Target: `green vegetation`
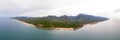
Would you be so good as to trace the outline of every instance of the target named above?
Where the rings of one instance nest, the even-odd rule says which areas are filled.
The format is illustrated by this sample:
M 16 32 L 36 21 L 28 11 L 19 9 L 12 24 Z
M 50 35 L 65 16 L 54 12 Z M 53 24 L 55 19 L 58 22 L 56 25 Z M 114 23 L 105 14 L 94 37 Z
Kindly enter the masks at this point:
M 21 20 L 20 18 L 19 20 L 32 24 L 37 25 L 35 26 L 42 28 L 40 27 L 49 28 L 58 28 L 56 27 L 63 28 L 74 28 L 78 27 L 83 26 L 83 23 L 78 21 L 70 21 L 64 20 L 66 21 L 62 21 L 58 20 L 60 21 L 55 21 L 48 19 L 41 19 L 37 20 L 39 19 L 35 20 L 36 19 L 32 20 L 29 19 L 25 20 L 27 19 L 23 19 Z
M 59 17 L 54 16 L 40 17 L 15 17 L 14 19 L 20 20 L 25 22 L 28 23 L 35 25 L 37 28 L 43 28 L 47 29 L 60 28 L 72 28 L 77 29 L 83 27 L 83 25 L 93 23 L 104 21 L 109 19 L 108 18 L 95 16 L 83 14 L 80 14 L 76 16 L 66 16 L 66 15 Z

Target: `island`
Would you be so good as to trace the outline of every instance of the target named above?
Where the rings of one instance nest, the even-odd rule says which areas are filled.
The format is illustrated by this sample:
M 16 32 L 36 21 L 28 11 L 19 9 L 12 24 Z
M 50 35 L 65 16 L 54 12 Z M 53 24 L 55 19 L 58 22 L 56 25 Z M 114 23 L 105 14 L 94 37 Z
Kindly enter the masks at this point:
M 51 15 L 43 17 L 14 17 L 11 19 L 16 19 L 23 22 L 28 23 L 33 25 L 37 28 L 48 30 L 76 30 L 82 27 L 87 24 L 89 24 L 101 22 L 109 19 L 105 17 L 102 17 L 96 16 L 85 14 L 79 14 L 75 16 L 70 16 L 64 15 L 59 17 Z

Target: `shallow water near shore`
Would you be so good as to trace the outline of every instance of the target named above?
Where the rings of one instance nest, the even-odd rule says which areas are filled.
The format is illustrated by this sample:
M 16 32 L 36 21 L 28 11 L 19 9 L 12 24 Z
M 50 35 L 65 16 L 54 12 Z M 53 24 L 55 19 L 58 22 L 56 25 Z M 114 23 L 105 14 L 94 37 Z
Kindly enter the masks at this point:
M 19 22 L 14 19 L 5 18 L 1 18 L 0 21 L 0 40 L 111 40 L 109 39 L 114 40 L 120 40 L 120 34 L 119 29 L 120 31 L 119 27 L 120 29 L 120 19 L 111 19 L 107 21 L 102 22 L 95 24 L 89 25 L 85 25 L 84 27 L 77 30 L 69 30 L 65 31 L 53 30 L 44 30 L 33 27 L 32 26 L 23 24 Z

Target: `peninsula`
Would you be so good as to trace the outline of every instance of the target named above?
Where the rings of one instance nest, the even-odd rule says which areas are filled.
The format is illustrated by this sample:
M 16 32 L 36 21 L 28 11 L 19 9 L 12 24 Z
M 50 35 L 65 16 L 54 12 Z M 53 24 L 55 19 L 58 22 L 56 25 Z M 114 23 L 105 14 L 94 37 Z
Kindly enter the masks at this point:
M 70 16 L 64 15 L 59 17 L 55 16 L 51 16 L 51 15 L 44 17 L 13 17 L 13 19 L 16 19 L 20 21 L 24 21 L 23 22 L 31 24 L 37 27 L 38 28 L 45 29 L 54 30 L 52 29 L 59 30 L 64 29 L 65 31 L 68 27 L 69 30 L 74 30 L 78 29 L 82 27 L 86 24 L 96 23 L 99 22 L 104 21 L 109 19 L 105 17 L 102 17 L 96 16 L 84 14 L 80 14 L 76 16 Z

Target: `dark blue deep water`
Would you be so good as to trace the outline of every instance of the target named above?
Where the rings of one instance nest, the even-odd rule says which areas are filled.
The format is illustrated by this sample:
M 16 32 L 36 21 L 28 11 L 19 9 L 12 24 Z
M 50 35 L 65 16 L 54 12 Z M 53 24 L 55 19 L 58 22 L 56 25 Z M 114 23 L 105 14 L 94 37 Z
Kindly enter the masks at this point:
M 0 18 L 0 40 L 120 40 L 120 31 L 119 33 L 120 29 L 120 20 L 118 19 L 109 20 L 104 22 L 96 23 L 98 24 L 89 25 L 85 25 L 84 27 L 74 31 L 72 30 L 66 31 L 52 30 L 44 30 L 40 29 L 27 25 L 24 24 L 19 22 L 14 19 L 2 18 Z

